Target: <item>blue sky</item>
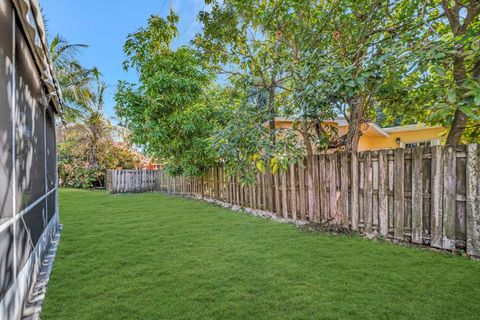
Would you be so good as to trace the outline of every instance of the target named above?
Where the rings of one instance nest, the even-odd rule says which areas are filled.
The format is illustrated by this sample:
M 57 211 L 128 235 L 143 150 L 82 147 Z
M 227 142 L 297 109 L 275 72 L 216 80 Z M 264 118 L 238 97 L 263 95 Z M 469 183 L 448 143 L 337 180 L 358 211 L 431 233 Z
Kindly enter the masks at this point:
M 69 0 L 39 0 L 45 16 L 49 39 L 59 33 L 71 43 L 79 43 L 88 44 L 90 47 L 81 51 L 78 56 L 79 60 L 87 67 L 97 66 L 102 73 L 105 81 L 109 87 L 107 91 L 105 111 L 108 116 L 114 116 L 114 102 L 113 97 L 118 80 L 136 81 L 136 76 L 134 72 L 127 73 L 123 71 L 122 64 L 124 57 L 122 47 L 128 34 L 145 25 L 149 16 L 155 14 L 165 17 L 169 11 L 171 1 L 175 11 L 180 17 L 179 26 L 180 36 L 174 41 L 174 46 L 187 44 L 200 29 L 199 23 L 194 19 L 200 10 L 207 10 L 203 0 Z

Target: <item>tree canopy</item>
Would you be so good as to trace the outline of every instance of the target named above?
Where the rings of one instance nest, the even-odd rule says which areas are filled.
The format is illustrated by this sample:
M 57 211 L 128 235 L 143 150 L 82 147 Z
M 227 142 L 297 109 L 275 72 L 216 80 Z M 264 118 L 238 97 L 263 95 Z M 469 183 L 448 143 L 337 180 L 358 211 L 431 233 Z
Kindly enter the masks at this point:
M 434 125 L 439 124 L 448 128 L 447 144 L 479 141 L 480 124 L 480 2 L 471 0 L 441 0 L 431 1 L 409 0 L 382 1 L 376 0 L 274 0 L 208 0 L 212 10 L 200 12 L 197 18 L 202 28 L 190 45 L 172 49 L 172 41 L 178 34 L 178 16 L 173 12 L 165 19 L 152 15 L 147 25 L 128 36 L 124 48 L 127 58 L 124 64 L 125 69 L 135 68 L 140 80 L 135 84 L 120 82 L 116 96 L 118 115 L 132 131 L 133 140 L 148 152 L 164 160 L 173 174 L 200 174 L 212 165 L 222 162 L 230 173 L 239 173 L 248 181 L 256 170 L 276 170 L 298 160 L 301 156 L 332 148 L 357 150 L 362 124 L 371 120 L 383 125 L 423 123 Z M 339 138 L 337 131 L 320 124 L 338 117 L 344 117 L 349 124 L 348 134 Z M 296 125 L 280 135 L 275 127 L 276 116 L 296 119 Z

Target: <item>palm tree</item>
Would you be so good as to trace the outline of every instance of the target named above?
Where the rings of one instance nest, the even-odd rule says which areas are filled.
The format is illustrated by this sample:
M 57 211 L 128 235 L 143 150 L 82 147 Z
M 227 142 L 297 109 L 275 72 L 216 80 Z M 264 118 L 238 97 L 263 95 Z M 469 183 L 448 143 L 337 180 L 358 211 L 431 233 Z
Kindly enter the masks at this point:
M 82 101 L 81 106 L 78 110 L 77 121 L 73 126 L 77 131 L 78 129 L 81 136 L 81 140 L 87 148 L 87 160 L 90 167 L 94 167 L 98 166 L 97 148 L 100 142 L 106 139 L 110 139 L 113 127 L 110 121 L 103 111 L 104 105 L 104 97 L 107 86 L 104 81 L 101 80 L 101 75 L 96 68 L 92 72 L 91 90 L 91 94 L 88 100 Z
M 80 115 L 86 102 L 92 98 L 92 92 L 91 83 L 98 71 L 96 68 L 88 69 L 83 67 L 76 58 L 76 55 L 80 49 L 88 47 L 88 45 L 82 44 L 71 44 L 60 35 L 56 35 L 53 39 L 49 48 L 51 57 L 62 92 L 63 97 L 64 119 L 67 122 L 74 122 Z

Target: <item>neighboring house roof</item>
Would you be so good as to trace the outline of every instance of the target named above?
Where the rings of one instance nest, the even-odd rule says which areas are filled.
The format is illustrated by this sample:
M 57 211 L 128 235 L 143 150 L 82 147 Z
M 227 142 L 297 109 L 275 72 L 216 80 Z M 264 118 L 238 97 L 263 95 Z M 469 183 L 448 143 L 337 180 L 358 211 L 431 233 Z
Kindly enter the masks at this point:
M 36 64 L 40 72 L 42 80 L 47 88 L 48 94 L 57 112 L 61 112 L 62 97 L 60 87 L 56 78 L 47 43 L 45 28 L 41 11 L 38 0 L 12 0 L 16 11 L 19 17 L 20 22 L 26 36 L 29 46 Z

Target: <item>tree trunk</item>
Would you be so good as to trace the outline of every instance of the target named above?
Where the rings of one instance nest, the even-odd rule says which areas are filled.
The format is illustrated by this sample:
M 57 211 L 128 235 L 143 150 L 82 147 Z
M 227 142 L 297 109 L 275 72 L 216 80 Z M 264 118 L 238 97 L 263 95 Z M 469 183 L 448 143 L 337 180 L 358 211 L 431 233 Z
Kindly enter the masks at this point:
M 350 152 L 358 150 L 358 145 L 361 134 L 361 126 L 364 122 L 365 106 L 366 101 L 365 97 L 361 96 L 357 96 L 349 101 L 350 107 L 350 118 L 348 132 L 345 141 L 345 149 Z
M 312 144 L 310 140 L 310 136 L 308 130 L 308 119 L 305 117 L 302 118 L 301 127 L 301 132 L 304 142 L 306 148 L 307 156 L 309 156 L 313 155 L 313 149 Z
M 275 130 L 276 125 L 275 123 L 276 113 L 274 101 L 275 99 L 275 88 L 273 85 L 268 88 L 269 94 L 268 104 L 269 122 L 269 133 L 270 141 L 273 147 L 276 143 L 276 134 Z
M 455 112 L 454 119 L 449 132 L 446 143 L 448 145 L 453 145 L 460 144 L 466 126 L 468 122 L 468 116 L 463 112 L 457 108 Z M 467 74 L 463 57 L 456 57 L 454 60 L 453 69 L 455 82 L 457 87 L 457 96 L 462 98 L 464 90 L 460 87 L 467 78 Z
M 458 109 L 456 109 L 453 122 L 447 138 L 446 144 L 449 145 L 453 145 L 460 144 L 466 126 L 468 122 L 468 117 L 465 113 Z

